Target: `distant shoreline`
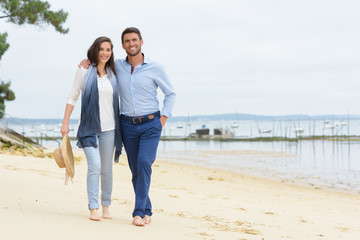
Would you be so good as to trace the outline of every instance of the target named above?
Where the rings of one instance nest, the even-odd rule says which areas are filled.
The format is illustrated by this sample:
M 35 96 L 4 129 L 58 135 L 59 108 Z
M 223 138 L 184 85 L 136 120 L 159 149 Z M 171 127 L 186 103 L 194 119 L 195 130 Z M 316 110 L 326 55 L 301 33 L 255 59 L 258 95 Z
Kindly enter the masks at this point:
M 295 120 L 340 120 L 338 119 L 347 120 L 355 120 L 360 119 L 360 115 L 333 114 L 317 115 L 291 114 L 293 115 L 266 115 L 248 114 L 244 114 L 229 113 L 225 114 L 202 115 L 182 116 L 173 116 L 168 119 L 169 122 L 173 122 L 200 121 L 205 121 L 232 120 L 236 121 L 247 120 L 270 120 L 274 121 Z M 19 120 L 24 123 L 33 125 L 40 124 L 57 124 L 61 123 L 63 119 L 59 118 L 6 118 L 7 124 L 20 124 Z M 70 124 L 76 124 L 80 121 L 77 119 L 70 119 Z

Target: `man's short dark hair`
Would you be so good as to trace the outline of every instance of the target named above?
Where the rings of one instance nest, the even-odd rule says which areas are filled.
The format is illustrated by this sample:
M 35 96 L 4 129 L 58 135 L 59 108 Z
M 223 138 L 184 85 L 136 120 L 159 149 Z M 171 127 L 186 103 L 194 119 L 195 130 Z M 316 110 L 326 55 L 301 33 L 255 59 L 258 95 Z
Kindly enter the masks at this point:
M 135 27 L 129 27 L 125 29 L 122 33 L 121 38 L 123 44 L 124 42 L 124 35 L 130 33 L 136 33 L 138 36 L 140 41 L 141 39 L 142 41 L 142 37 L 139 29 Z

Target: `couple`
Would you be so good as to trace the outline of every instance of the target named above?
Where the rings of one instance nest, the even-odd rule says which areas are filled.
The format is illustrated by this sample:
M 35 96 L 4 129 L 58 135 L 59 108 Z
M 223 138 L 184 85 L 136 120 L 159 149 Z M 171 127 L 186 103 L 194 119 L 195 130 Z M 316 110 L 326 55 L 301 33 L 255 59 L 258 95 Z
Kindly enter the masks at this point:
M 175 92 L 162 66 L 146 57 L 141 51 L 143 43 L 140 31 L 136 27 L 125 28 L 121 36 L 122 46 L 128 56 L 124 59 L 114 60 L 112 41 L 106 37 L 98 37 L 89 49 L 87 54 L 88 60 L 83 60 L 76 74 L 75 80 L 68 98 L 61 130 L 63 136 L 69 133 L 69 119 L 81 91 L 81 110 L 80 123 L 77 134 L 77 146 L 84 149 L 88 165 L 87 188 L 90 215 L 90 219 L 96 221 L 100 220 L 98 209 L 99 180 L 101 175 L 101 195 L 102 217 L 111 219 L 109 208 L 111 202 L 112 184 L 113 180 L 112 171 L 112 157 L 118 163 L 123 143 L 125 148 L 130 169 L 132 173 L 132 182 L 135 194 L 135 205 L 132 223 L 137 226 L 143 226 L 151 222 L 152 208 L 148 193 L 151 179 L 152 165 L 155 160 L 162 129 L 171 113 L 175 99 Z M 159 109 L 159 103 L 157 97 L 157 90 L 159 86 L 165 96 L 161 115 Z M 119 95 L 121 104 L 119 110 Z

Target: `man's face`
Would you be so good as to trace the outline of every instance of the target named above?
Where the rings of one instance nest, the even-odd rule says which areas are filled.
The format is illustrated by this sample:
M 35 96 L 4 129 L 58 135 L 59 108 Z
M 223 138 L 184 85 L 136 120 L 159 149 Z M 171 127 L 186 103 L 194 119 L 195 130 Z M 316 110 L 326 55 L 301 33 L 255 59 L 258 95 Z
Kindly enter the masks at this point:
M 134 56 L 138 55 L 141 51 L 141 47 L 143 44 L 143 40 L 140 40 L 138 35 L 135 33 L 128 33 L 123 36 L 123 42 L 122 46 L 124 50 L 125 50 L 128 56 Z

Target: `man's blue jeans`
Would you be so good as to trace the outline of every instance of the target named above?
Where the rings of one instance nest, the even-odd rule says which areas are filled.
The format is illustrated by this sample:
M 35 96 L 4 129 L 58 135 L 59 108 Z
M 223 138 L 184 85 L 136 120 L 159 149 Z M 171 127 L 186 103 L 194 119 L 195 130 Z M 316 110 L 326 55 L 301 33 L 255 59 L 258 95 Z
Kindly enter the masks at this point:
M 99 180 L 101 175 L 101 206 L 109 206 L 111 203 L 111 198 L 113 182 L 112 165 L 114 150 L 115 130 L 100 132 L 97 138 L 98 148 L 90 147 L 86 147 L 83 149 L 85 153 L 87 160 L 88 165 L 87 182 L 87 191 L 88 195 L 89 209 L 94 209 L 99 208 L 98 200 L 99 194 Z
M 123 142 L 127 156 L 130 169 L 132 173 L 132 181 L 135 194 L 135 207 L 133 212 L 133 216 L 137 215 L 143 217 L 146 215 L 152 216 L 152 208 L 149 196 L 149 191 L 152 171 L 151 167 L 154 161 L 155 161 L 157 149 L 161 134 L 162 126 L 159 117 L 154 117 L 156 118 L 143 123 L 134 123 L 127 120 L 121 119 L 121 127 Z

